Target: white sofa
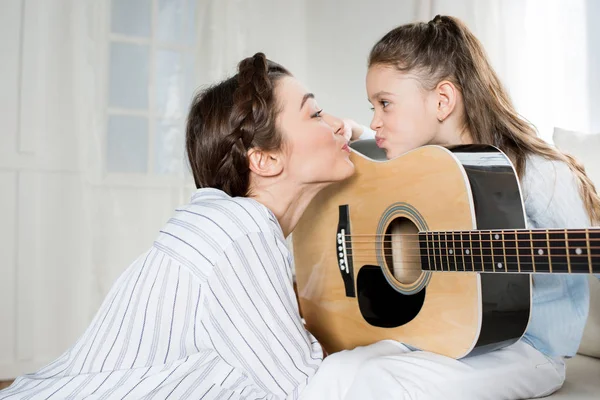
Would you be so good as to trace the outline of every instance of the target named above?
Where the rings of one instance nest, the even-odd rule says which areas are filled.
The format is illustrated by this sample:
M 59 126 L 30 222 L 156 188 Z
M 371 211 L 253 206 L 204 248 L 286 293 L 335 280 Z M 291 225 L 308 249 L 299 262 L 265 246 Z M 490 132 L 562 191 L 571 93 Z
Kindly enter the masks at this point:
M 583 340 L 579 349 L 579 355 L 567 361 L 567 376 L 564 386 L 556 393 L 546 398 L 554 400 L 572 399 L 577 400 L 600 400 L 600 282 L 594 276 L 590 280 L 591 297 L 590 308 L 590 315 L 586 327 Z M 585 135 L 556 128 L 554 134 L 554 142 L 558 148 L 574 156 L 585 165 L 586 171 L 595 184 L 597 189 L 600 190 L 600 134 L 594 135 Z

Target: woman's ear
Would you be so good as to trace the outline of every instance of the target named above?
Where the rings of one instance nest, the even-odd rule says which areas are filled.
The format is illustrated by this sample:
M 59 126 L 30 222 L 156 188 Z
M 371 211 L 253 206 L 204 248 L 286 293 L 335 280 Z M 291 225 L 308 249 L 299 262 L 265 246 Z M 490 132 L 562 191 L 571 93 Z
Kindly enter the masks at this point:
M 267 152 L 257 148 L 253 148 L 248 151 L 249 169 L 259 176 L 266 177 L 270 177 L 278 175 L 283 171 L 283 165 L 282 154 L 275 152 Z
M 456 106 L 458 99 L 458 90 L 452 82 L 448 81 L 441 81 L 436 87 L 435 91 L 436 91 L 438 103 L 437 118 L 439 122 L 443 122 L 454 110 Z

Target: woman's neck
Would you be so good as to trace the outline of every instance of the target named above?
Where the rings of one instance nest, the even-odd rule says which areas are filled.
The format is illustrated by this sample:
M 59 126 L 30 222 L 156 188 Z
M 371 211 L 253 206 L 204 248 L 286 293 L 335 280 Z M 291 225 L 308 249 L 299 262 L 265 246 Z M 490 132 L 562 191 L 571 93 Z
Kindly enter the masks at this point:
M 291 183 L 287 184 L 282 180 L 276 184 L 272 184 L 267 187 L 257 187 L 253 188 L 251 198 L 259 202 L 271 210 L 276 217 L 286 238 L 294 229 L 311 201 L 327 184 L 298 186 Z

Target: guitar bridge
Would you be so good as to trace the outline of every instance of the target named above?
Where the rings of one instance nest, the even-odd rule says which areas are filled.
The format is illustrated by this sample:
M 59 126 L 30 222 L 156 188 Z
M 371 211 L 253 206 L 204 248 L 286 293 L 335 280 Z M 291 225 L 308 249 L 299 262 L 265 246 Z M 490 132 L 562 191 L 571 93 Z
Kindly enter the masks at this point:
M 356 293 L 354 279 L 352 257 L 352 251 L 350 235 L 349 210 L 347 205 L 339 206 L 339 218 L 336 237 L 336 247 L 337 261 L 345 288 L 346 296 L 349 297 L 356 297 Z

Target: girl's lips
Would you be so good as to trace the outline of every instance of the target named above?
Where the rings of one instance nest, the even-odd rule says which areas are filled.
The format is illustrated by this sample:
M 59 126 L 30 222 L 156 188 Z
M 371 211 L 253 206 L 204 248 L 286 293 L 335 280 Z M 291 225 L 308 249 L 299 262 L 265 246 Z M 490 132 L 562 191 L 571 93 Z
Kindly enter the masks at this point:
M 376 138 L 376 145 L 381 148 L 383 143 L 385 140 L 382 138 Z
M 347 152 L 350 153 L 350 149 L 347 143 L 342 147 L 342 150 Z

